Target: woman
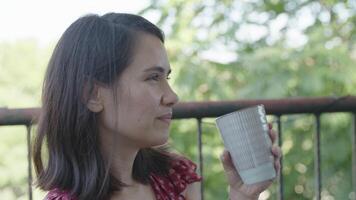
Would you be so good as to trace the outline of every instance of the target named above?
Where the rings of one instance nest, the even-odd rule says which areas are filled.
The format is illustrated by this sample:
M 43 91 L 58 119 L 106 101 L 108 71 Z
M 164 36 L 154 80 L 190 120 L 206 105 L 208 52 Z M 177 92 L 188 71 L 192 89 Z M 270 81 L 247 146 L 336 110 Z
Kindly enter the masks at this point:
M 201 178 L 195 173 L 196 165 L 186 158 L 168 152 L 163 146 L 168 140 L 168 131 L 172 116 L 172 108 L 179 99 L 167 82 L 171 70 L 164 45 L 164 36 L 160 29 L 142 17 L 129 14 L 110 13 L 103 16 L 91 15 L 82 17 L 73 23 L 65 32 L 56 46 L 48 66 L 43 88 L 43 106 L 36 139 L 34 145 L 34 162 L 37 175 L 37 185 L 42 189 L 49 192 L 45 199 L 51 200 L 58 199 L 91 199 L 95 200 L 104 199 L 200 199 L 199 184 Z M 268 187 L 272 181 L 257 184 L 250 186 L 244 185 L 233 167 L 229 154 L 225 150 L 222 161 L 229 179 L 231 199 L 257 199 L 260 193 Z M 279 167 L 279 149 L 275 147 L 272 151 L 276 158 L 276 171 Z M 270 130 L 272 141 L 276 134 Z M 45 153 L 41 150 L 45 144 Z

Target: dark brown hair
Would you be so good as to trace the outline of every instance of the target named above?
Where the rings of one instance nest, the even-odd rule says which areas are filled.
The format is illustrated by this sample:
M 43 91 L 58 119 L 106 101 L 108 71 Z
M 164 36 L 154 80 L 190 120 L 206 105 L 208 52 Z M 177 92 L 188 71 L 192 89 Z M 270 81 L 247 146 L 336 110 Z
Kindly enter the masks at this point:
M 126 185 L 117 178 L 110 175 L 108 163 L 100 152 L 99 141 L 99 134 L 97 120 L 97 115 L 89 110 L 82 94 L 92 95 L 94 83 L 98 82 L 110 87 L 114 85 L 115 81 L 130 63 L 134 56 L 135 44 L 140 33 L 147 33 L 157 37 L 164 43 L 164 35 L 160 29 L 142 17 L 130 14 L 110 13 L 102 16 L 90 15 L 79 18 L 65 31 L 55 48 L 48 65 L 43 87 L 42 102 L 43 100 L 42 111 L 38 126 L 38 132 L 35 138 L 33 148 L 33 159 L 37 177 L 37 186 L 44 190 L 51 190 L 55 188 L 67 191 L 78 199 L 107 199 L 113 191 L 118 191 Z M 166 150 L 153 148 L 141 149 L 135 159 L 133 169 L 133 179 L 145 184 L 149 182 L 149 175 L 153 173 L 166 174 L 169 168 L 170 157 Z

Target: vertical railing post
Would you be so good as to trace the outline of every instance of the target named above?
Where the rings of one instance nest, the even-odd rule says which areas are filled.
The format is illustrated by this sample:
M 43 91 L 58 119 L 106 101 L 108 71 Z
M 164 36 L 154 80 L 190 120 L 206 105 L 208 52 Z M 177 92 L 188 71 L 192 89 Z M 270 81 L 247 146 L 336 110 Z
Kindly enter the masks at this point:
M 356 195 L 356 113 L 353 113 L 352 118 L 352 184 L 353 184 L 352 186 L 354 194 Z
M 283 155 L 281 155 L 280 162 L 280 173 L 278 179 L 278 200 L 283 200 L 284 198 L 284 188 L 283 175 L 282 170 L 283 172 Z M 278 134 L 278 145 L 281 149 L 282 147 L 282 133 L 281 116 L 279 115 L 277 116 Z
M 32 188 L 32 173 L 31 156 L 32 158 L 31 151 L 31 129 L 32 125 L 31 124 L 27 124 L 26 126 L 27 132 L 27 147 L 28 155 L 27 153 L 28 165 L 28 184 L 29 200 L 31 200 L 33 199 Z
M 198 143 L 199 161 L 199 172 L 201 177 L 203 177 L 203 160 L 202 147 L 202 122 L 201 118 L 199 118 L 197 119 L 198 125 Z M 200 188 L 201 196 L 201 200 L 204 200 L 204 178 L 201 182 Z
M 314 167 L 316 179 L 315 180 L 315 188 L 316 200 L 320 200 L 321 198 L 321 169 L 320 146 L 320 115 L 318 112 L 316 115 L 315 113 L 316 121 L 316 131 L 314 135 L 314 158 Z

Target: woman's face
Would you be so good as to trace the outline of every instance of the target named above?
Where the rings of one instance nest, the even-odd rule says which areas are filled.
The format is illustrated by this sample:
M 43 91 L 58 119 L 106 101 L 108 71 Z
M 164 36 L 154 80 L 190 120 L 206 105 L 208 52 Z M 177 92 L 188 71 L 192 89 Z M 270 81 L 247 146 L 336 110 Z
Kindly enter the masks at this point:
M 164 45 L 157 37 L 144 33 L 139 35 L 139 40 L 137 43 L 132 62 L 124 71 L 118 79 L 118 85 L 115 89 L 117 94 L 117 103 L 114 102 L 113 93 L 110 89 L 101 89 L 100 95 L 103 102 L 103 110 L 99 115 L 100 128 L 102 133 L 108 133 L 117 135 L 118 140 L 127 144 L 136 145 L 140 148 L 164 144 L 168 138 L 168 133 L 172 115 L 172 106 L 177 103 L 178 97 L 171 88 L 167 79 L 171 70 Z

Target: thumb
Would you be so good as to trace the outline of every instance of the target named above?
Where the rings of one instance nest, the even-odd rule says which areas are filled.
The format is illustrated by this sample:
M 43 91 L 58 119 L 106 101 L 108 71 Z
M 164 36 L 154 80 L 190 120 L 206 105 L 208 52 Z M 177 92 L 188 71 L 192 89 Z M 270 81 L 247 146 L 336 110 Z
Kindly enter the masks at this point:
M 223 165 L 224 170 L 230 186 L 233 187 L 239 186 L 243 184 L 240 176 L 236 170 L 229 152 L 225 149 L 222 154 L 220 158 Z

